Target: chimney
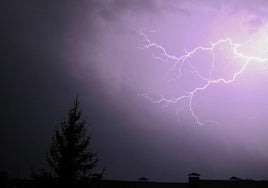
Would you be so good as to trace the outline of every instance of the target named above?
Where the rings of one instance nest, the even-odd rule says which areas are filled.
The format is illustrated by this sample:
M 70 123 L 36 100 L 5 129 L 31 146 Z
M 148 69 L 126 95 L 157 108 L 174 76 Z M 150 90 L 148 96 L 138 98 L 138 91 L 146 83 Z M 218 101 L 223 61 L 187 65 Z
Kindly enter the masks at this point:
M 191 173 L 189 174 L 188 175 L 188 187 L 191 188 L 199 188 L 200 174 L 196 173 Z

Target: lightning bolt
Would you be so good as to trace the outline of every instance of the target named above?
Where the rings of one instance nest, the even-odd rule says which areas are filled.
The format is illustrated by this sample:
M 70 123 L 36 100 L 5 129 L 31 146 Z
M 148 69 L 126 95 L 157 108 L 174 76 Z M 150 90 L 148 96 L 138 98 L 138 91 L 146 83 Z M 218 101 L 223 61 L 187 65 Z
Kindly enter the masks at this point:
M 238 76 L 242 74 L 246 69 L 251 62 L 260 63 L 268 63 L 268 58 L 264 58 L 257 56 L 253 56 L 244 54 L 240 50 L 243 46 L 247 45 L 249 41 L 242 43 L 234 43 L 231 38 L 221 39 L 215 42 L 210 42 L 210 45 L 207 47 L 199 46 L 195 48 L 190 51 L 185 50 L 184 54 L 180 56 L 171 55 L 164 47 L 150 40 L 145 33 L 143 28 L 139 32 L 143 39 L 145 44 L 141 49 L 149 49 L 151 48 L 159 50 L 161 55 L 159 56 L 154 56 L 155 59 L 166 63 L 171 62 L 175 62 L 169 72 L 172 72 L 178 68 L 178 74 L 176 79 L 180 79 L 182 72 L 182 67 L 186 64 L 190 66 L 193 72 L 197 77 L 205 83 L 189 91 L 185 91 L 185 94 L 179 96 L 175 98 L 168 98 L 164 96 L 160 96 L 160 99 L 156 99 L 152 98 L 147 94 L 138 94 L 153 103 L 157 103 L 162 105 L 162 107 L 166 107 L 170 104 L 178 103 L 180 101 L 184 100 L 188 101 L 186 106 L 189 110 L 192 116 L 198 125 L 203 125 L 207 123 L 218 123 L 213 120 L 209 120 L 201 121 L 197 114 L 194 110 L 193 105 L 193 100 L 198 93 L 207 89 L 213 85 L 221 83 L 225 84 L 229 84 L 235 82 Z M 213 79 L 212 76 L 215 66 L 215 58 L 216 60 L 215 48 L 222 44 L 227 44 L 230 46 L 231 52 L 235 58 L 240 58 L 243 63 L 241 67 L 237 71 L 232 74 L 231 78 L 221 78 Z M 202 75 L 198 69 L 189 61 L 185 61 L 192 57 L 195 54 L 203 51 L 211 53 L 212 59 L 210 69 L 208 77 Z M 177 117 L 179 113 L 179 109 L 177 110 Z

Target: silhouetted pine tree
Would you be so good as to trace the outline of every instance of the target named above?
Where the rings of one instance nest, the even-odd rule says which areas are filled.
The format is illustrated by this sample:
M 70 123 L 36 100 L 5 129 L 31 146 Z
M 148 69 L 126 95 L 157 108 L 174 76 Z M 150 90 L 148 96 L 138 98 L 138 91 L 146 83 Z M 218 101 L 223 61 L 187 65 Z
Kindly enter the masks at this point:
M 81 118 L 82 113 L 79 102 L 77 97 L 73 104 L 70 108 L 68 114 L 68 119 L 61 122 L 57 127 L 51 145 L 50 150 L 47 154 L 47 161 L 59 180 L 59 182 L 68 185 L 72 185 L 85 179 L 89 179 L 91 175 L 91 171 L 96 165 L 97 161 L 97 157 L 96 153 L 92 152 L 89 147 L 90 143 L 90 137 L 86 135 L 86 121 Z

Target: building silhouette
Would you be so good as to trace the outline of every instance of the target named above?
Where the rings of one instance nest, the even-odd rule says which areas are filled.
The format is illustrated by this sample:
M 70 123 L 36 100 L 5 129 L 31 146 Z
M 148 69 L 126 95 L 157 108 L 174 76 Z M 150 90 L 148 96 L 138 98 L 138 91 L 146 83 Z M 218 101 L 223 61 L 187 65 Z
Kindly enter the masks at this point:
M 92 183 L 90 187 L 95 188 L 268 188 L 268 181 L 265 180 L 261 181 L 257 181 L 245 179 L 246 180 L 233 176 L 226 180 L 212 180 L 200 179 L 200 174 L 196 173 L 189 173 L 188 176 L 188 182 L 183 183 L 155 182 L 149 180 L 143 177 L 136 181 L 131 181 L 109 180 L 101 180 L 95 179 Z M 15 178 L 11 178 L 7 172 L 0 172 L 0 188 L 29 188 L 41 187 L 43 188 L 50 187 L 52 186 L 41 186 L 33 180 L 21 179 Z M 89 186 L 81 184 L 77 187 L 85 188 Z M 52 187 L 58 187 L 56 185 Z

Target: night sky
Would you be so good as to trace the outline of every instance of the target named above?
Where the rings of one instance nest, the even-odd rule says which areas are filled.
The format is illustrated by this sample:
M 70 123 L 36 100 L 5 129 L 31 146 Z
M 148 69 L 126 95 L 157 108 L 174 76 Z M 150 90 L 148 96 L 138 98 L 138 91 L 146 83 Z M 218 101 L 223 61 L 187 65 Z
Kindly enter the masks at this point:
M 30 168 L 37 169 L 46 167 L 45 154 L 48 150 L 56 126 L 65 116 L 70 105 L 78 93 L 82 104 L 84 116 L 87 120 L 89 133 L 92 137 L 92 149 L 98 153 L 99 158 L 98 169 L 106 168 L 105 179 L 135 180 L 141 177 L 146 177 L 153 181 L 186 181 L 187 174 L 193 172 L 200 173 L 202 178 L 213 179 L 226 179 L 232 176 L 254 179 L 268 179 L 268 5 L 268 0 L 205 0 L 201 2 L 197 0 L 156 0 L 64 0 L 52 1 L 30 0 L 7 0 L 0 2 L 1 53 L 0 60 L 0 111 L 1 116 L 0 135 L 0 171 L 5 170 L 15 177 L 30 177 Z M 187 58 L 178 60 L 183 56 Z

